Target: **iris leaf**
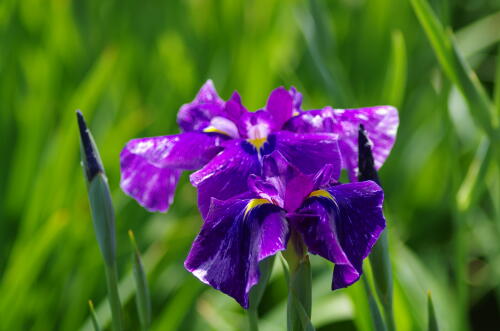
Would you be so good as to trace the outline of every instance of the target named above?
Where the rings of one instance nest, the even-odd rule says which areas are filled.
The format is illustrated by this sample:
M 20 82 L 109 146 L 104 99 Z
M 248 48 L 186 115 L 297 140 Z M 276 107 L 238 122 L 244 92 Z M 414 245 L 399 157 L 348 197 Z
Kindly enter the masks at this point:
M 136 288 L 136 303 L 140 321 L 143 330 L 147 330 L 151 323 L 151 302 L 149 288 L 140 253 L 136 243 L 134 234 L 130 229 L 129 234 L 130 240 L 134 249 L 133 258 L 132 256 L 133 264 L 133 271 Z
M 387 329 L 375 298 L 372 291 L 369 283 L 367 280 L 366 276 L 363 276 L 362 279 L 364 288 L 367 295 L 368 301 L 374 329 L 376 331 L 386 331 Z
M 428 294 L 427 302 L 428 308 L 428 331 L 439 331 L 433 303 L 430 291 Z
M 99 331 L 101 330 L 94 308 L 93 302 L 90 300 L 89 299 L 88 303 L 93 326 L 94 327 L 94 331 Z

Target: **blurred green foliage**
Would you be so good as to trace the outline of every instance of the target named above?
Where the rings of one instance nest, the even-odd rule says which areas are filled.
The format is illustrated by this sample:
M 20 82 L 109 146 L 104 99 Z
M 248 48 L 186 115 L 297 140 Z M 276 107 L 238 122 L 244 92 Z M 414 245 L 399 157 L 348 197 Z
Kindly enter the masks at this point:
M 79 162 L 78 132 L 74 118 L 75 109 L 82 109 L 96 140 L 110 181 L 117 216 L 118 255 L 126 323 L 132 331 L 140 328 L 133 298 L 134 284 L 127 231 L 131 228 L 136 234 L 151 287 L 153 330 L 243 330 L 247 321 L 241 308 L 231 299 L 203 285 L 183 268 L 183 261 L 201 222 L 195 203 L 195 192 L 184 177 L 177 191 L 176 202 L 168 214 L 150 214 L 121 192 L 119 185 L 119 152 L 128 140 L 137 137 L 177 133 L 176 112 L 181 104 L 190 101 L 206 79 L 212 78 L 224 99 L 236 88 L 249 109 L 260 108 L 275 85 L 296 86 L 304 95 L 305 109 L 327 106 L 348 107 L 391 104 L 399 108 L 401 122 L 397 143 L 380 174 L 386 193 L 386 206 L 395 283 L 395 317 L 398 330 L 423 330 L 427 328 L 426 292 L 430 289 L 440 330 L 492 330 L 500 324 L 500 167 L 497 154 L 491 156 L 481 179 L 482 187 L 472 192 L 471 206 L 464 211 L 457 206 L 457 195 L 471 164 L 481 164 L 483 154 L 478 150 L 484 131 L 473 122 L 474 104 L 466 101 L 439 62 L 409 1 L 386 0 L 236 1 L 232 0 L 134 1 L 4 0 L 0 2 L 0 197 L 0 330 L 93 330 L 86 301 L 93 299 L 102 326 L 109 324 L 104 271 L 92 227 L 84 180 Z M 476 73 L 489 99 L 494 100 L 497 117 L 500 113 L 499 51 L 500 2 L 496 0 L 429 0 L 442 25 L 455 32 L 457 49 Z M 313 321 L 318 330 L 372 330 L 368 301 L 362 283 L 334 293 L 330 291 L 332 265 L 313 256 Z M 284 325 L 287 288 L 281 268 L 277 262 L 260 308 L 262 330 L 282 330 Z

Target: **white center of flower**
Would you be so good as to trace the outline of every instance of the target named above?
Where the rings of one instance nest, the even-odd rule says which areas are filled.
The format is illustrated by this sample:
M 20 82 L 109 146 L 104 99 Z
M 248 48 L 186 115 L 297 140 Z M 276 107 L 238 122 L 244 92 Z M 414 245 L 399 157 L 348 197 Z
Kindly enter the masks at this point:
M 247 128 L 247 132 L 248 138 L 252 140 L 257 139 L 266 139 L 270 132 L 269 124 L 261 122 L 254 125 L 248 125 Z

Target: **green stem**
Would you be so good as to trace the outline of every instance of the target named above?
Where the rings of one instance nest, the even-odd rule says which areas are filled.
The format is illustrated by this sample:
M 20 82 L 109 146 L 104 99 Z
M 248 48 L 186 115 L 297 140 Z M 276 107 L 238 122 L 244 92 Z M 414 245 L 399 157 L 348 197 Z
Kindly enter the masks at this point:
M 247 313 L 249 325 L 249 330 L 252 331 L 258 331 L 258 313 L 256 309 L 248 309 Z
M 289 290 L 287 310 L 288 331 L 296 331 L 311 330 L 312 326 L 310 321 L 311 317 L 312 295 L 312 281 L 311 268 L 305 245 L 300 234 L 293 231 L 287 249 L 283 254 L 289 265 Z
M 392 270 L 389 253 L 388 230 L 387 228 L 381 235 L 376 245 L 375 245 L 369 258 L 372 269 L 376 291 L 383 308 L 384 312 L 386 326 L 388 331 L 395 331 L 395 326 L 393 312 L 393 291 Z
M 123 329 L 122 321 L 121 302 L 119 297 L 118 286 L 118 282 L 116 262 L 110 265 L 106 264 L 106 273 L 108 292 L 108 297 L 111 310 L 113 331 L 122 331 Z

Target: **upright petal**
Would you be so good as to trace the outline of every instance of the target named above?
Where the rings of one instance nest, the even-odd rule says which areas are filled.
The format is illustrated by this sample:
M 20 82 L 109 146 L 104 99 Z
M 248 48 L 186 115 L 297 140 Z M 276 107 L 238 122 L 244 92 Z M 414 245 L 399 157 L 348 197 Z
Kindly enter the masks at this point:
M 362 273 L 362 261 L 366 258 L 385 227 L 385 219 L 382 211 L 383 191 L 377 184 L 371 181 L 344 184 L 331 187 L 327 190 L 314 191 L 305 202 L 303 206 L 292 219 L 293 226 L 301 233 L 310 252 L 321 256 L 335 263 L 332 289 L 342 288 L 350 285 L 357 281 Z
M 315 174 L 322 169 L 325 164 L 331 164 L 333 168 L 332 174 L 337 180 L 340 176 L 341 162 L 337 140 L 337 136 L 329 133 L 321 133 L 311 134 L 295 133 L 287 131 L 280 131 L 270 136 L 269 139 L 271 141 L 275 140 L 275 149 L 281 153 L 285 158 L 302 172 L 306 174 Z
M 179 125 L 184 132 L 195 131 L 199 131 L 209 126 L 210 122 L 212 118 L 221 114 L 224 106 L 224 101 L 219 97 L 211 80 L 208 80 L 201 88 L 194 100 L 190 103 L 183 105 L 178 112 L 177 121 Z
M 254 191 L 258 195 L 271 201 L 284 209 L 288 212 L 293 212 L 298 208 L 313 189 L 313 176 L 304 174 L 291 164 L 277 151 L 264 157 L 263 162 L 262 177 L 257 178 L 253 177 L 249 177 L 249 184 Z
M 200 211 L 205 219 L 210 205 L 211 198 L 215 198 L 221 200 L 226 200 L 244 192 L 248 191 L 247 180 L 250 174 L 259 174 L 261 168 L 258 157 L 257 151 L 247 141 L 234 139 L 226 143 L 223 151 L 215 157 L 201 169 L 190 176 L 191 184 L 198 188 L 198 203 Z
M 214 199 L 201 231 L 193 243 L 191 250 L 185 262 L 185 267 L 203 282 L 231 296 L 245 308 L 248 308 L 250 290 L 259 280 L 259 272 L 258 263 L 265 258 L 285 249 L 289 230 L 282 209 L 261 199 L 251 200 L 232 199 L 224 202 Z
M 131 153 L 128 149 L 124 149 L 120 155 L 121 163 L 121 180 L 120 185 L 123 191 L 137 201 L 141 205 L 151 212 L 166 212 L 173 201 L 176 186 L 179 178 L 182 171 L 177 169 L 163 168 L 155 166 L 139 155 Z
M 287 120 L 288 120 L 292 117 L 294 110 L 294 99 L 291 93 L 284 88 L 280 87 L 272 91 L 267 102 L 266 109 L 272 116 L 273 120 L 272 125 L 272 131 L 280 130 Z
M 303 110 L 301 110 L 303 95 L 293 86 L 292 85 L 289 91 L 289 92 L 292 97 L 293 101 L 293 115 L 297 115 Z
M 190 132 L 174 135 L 135 139 L 128 142 L 124 149 L 130 153 L 142 158 L 147 162 L 159 168 L 173 168 L 187 170 L 194 170 L 199 168 L 205 164 L 222 150 L 221 144 L 226 138 L 222 135 L 214 133 L 207 133 Z M 122 163 L 122 170 L 124 166 Z
M 369 138 L 373 145 L 372 149 L 375 161 L 375 165 L 378 170 L 382 166 L 389 154 L 393 146 L 395 139 L 399 122 L 397 110 L 393 107 L 389 106 L 377 106 L 375 107 L 352 109 L 332 109 L 330 106 L 323 109 L 303 112 L 299 115 L 292 118 L 285 125 L 285 129 L 295 132 L 311 133 L 312 132 L 331 132 L 339 135 L 339 146 L 343 162 L 343 168 L 348 170 L 351 181 L 356 181 L 358 170 L 357 162 L 358 154 L 358 128 L 360 124 L 364 125 Z

